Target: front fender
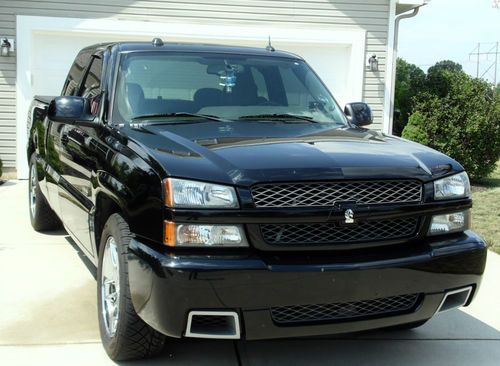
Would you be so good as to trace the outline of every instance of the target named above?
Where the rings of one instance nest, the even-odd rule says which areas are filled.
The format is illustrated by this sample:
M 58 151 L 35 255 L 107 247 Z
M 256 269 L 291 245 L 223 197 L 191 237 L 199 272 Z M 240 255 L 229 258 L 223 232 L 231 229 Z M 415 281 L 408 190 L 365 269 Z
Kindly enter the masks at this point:
M 97 202 L 99 194 L 103 194 L 116 204 L 128 223 L 132 233 L 141 238 L 161 243 L 163 239 L 163 213 L 162 185 L 161 180 L 154 170 L 145 162 L 130 150 L 125 148 L 126 151 L 108 152 L 106 167 L 97 171 L 94 185 L 94 202 Z M 96 212 L 93 216 L 100 214 Z M 96 210 L 100 209 L 96 205 Z

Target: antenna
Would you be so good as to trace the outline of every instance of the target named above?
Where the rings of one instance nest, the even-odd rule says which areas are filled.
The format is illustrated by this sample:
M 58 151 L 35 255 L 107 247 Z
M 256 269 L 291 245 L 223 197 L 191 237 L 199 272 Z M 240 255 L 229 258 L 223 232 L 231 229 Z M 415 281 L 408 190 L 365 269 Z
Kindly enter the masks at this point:
M 276 49 L 272 46 L 271 42 L 271 38 L 269 34 L 268 43 L 267 47 L 266 45 L 266 50 L 270 52 L 274 52 L 275 50 Z

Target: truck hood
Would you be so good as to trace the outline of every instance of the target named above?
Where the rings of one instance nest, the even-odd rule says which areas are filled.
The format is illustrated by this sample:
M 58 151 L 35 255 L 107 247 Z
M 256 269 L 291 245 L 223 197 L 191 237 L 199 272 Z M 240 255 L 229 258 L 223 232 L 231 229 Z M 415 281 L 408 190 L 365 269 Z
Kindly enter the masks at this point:
M 438 176 L 464 170 L 457 162 L 447 156 L 427 147 L 399 138 L 388 136 L 371 130 L 343 127 L 335 128 L 305 124 L 280 124 L 267 122 L 232 122 L 228 123 L 210 122 L 193 124 L 187 122 L 178 124 L 160 125 L 151 125 L 135 129 L 127 129 L 126 134 L 133 142 L 148 153 L 149 157 L 161 166 L 169 176 L 247 186 L 259 182 L 354 179 L 416 178 L 425 182 L 434 179 Z

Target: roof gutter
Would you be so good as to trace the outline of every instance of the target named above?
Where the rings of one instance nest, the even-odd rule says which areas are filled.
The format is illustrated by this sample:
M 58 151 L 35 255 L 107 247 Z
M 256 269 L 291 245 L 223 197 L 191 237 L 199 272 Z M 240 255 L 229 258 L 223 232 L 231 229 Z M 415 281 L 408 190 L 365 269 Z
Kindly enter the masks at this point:
M 389 97 L 388 104 L 388 114 L 386 117 L 388 121 L 385 127 L 384 132 L 387 134 L 392 134 L 393 124 L 394 101 L 395 97 L 395 87 L 397 59 L 398 46 L 399 26 L 401 20 L 411 18 L 415 16 L 419 13 L 420 7 L 427 5 L 427 2 L 423 3 L 423 4 L 416 7 L 411 10 L 411 12 L 407 12 L 397 16 L 394 21 L 394 27 L 392 43 L 392 68 L 391 72 L 389 76 L 390 82 L 388 83 L 389 89 L 389 96 L 386 92 L 386 98 Z M 387 100 L 385 104 L 387 107 Z
M 394 40 L 394 47 L 397 53 L 398 47 L 398 46 L 399 24 L 401 20 L 411 18 L 415 16 L 419 13 L 420 7 L 424 6 L 427 4 L 423 4 L 415 8 L 409 13 L 404 13 L 396 17 L 395 21 Z

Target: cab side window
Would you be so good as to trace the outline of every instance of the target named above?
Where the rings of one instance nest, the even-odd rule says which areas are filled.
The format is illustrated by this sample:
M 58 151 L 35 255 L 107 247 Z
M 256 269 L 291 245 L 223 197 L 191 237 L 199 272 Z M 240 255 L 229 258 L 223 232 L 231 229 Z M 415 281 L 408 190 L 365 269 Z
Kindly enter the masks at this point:
M 73 96 L 77 95 L 79 91 L 79 87 L 86 68 L 89 62 L 91 54 L 87 50 L 87 52 L 83 51 L 78 54 L 69 72 L 63 88 L 62 95 L 65 96 Z
M 89 99 L 90 113 L 93 115 L 97 115 L 100 107 L 101 97 L 101 82 L 102 68 L 103 64 L 102 62 L 102 58 L 98 56 L 94 56 L 91 61 L 90 67 L 88 69 L 84 80 L 82 84 L 82 90 L 80 95 L 85 98 Z
M 97 96 L 101 93 L 101 83 L 102 63 L 102 59 L 96 56 L 92 58 L 92 62 L 89 68 L 84 81 L 81 96 L 88 98 L 93 98 Z

